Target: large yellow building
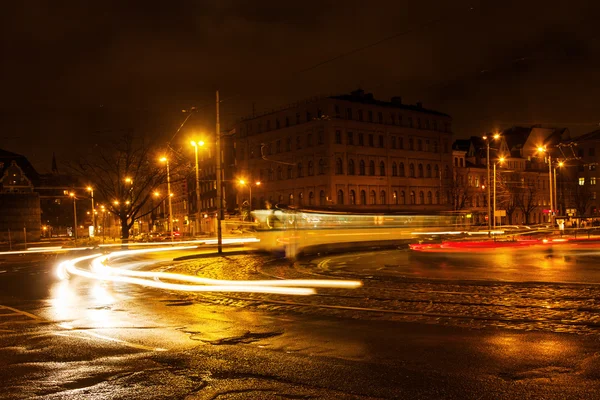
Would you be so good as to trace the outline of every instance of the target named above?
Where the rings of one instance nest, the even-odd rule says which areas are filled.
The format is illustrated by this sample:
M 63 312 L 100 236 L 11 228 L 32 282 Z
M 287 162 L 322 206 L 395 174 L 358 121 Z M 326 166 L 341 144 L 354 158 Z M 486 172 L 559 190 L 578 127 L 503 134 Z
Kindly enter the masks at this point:
M 234 142 L 237 177 L 245 179 L 251 186 L 238 187 L 238 205 L 247 202 L 251 191 L 253 208 L 263 208 L 267 203 L 301 206 L 333 206 L 337 209 L 385 209 L 403 211 L 432 211 L 452 209 L 445 194 L 447 182 L 451 177 L 452 161 L 451 146 L 452 142 L 451 116 L 425 108 L 419 103 L 412 105 L 403 104 L 400 98 L 395 97 L 388 101 L 375 100 L 371 94 L 359 90 L 346 95 L 312 99 L 268 113 L 244 118 L 236 124 Z

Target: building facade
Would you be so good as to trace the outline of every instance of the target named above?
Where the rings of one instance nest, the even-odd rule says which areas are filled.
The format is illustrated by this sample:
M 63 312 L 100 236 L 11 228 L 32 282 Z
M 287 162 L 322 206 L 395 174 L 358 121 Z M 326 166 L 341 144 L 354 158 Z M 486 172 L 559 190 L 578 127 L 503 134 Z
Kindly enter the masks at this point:
M 411 105 L 403 104 L 400 98 L 393 98 L 389 101 L 375 100 L 372 95 L 359 90 L 346 95 L 314 99 L 262 115 L 245 118 L 236 124 L 234 139 L 236 177 L 251 183 L 252 199 L 248 187 L 238 187 L 237 203 L 249 202 L 255 209 L 277 204 L 305 207 L 334 207 L 339 210 L 347 209 L 409 211 L 438 211 L 451 209 L 445 194 L 445 187 L 450 179 L 452 156 L 450 147 L 452 142 L 451 117 L 446 114 L 424 108 L 421 104 Z

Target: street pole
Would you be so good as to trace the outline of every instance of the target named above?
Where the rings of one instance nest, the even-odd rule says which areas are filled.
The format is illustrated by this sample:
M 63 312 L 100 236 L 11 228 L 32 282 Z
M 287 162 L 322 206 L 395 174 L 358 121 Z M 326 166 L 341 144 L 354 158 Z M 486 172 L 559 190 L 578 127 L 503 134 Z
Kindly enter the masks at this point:
M 90 190 L 91 195 L 92 219 L 93 231 L 95 237 L 96 234 L 96 220 L 94 204 L 94 193 L 92 188 L 90 187 L 88 187 L 89 192 Z
M 492 236 L 491 235 L 491 190 L 490 185 L 491 181 L 490 174 L 490 147 L 489 138 L 486 139 L 487 145 L 487 157 L 486 161 L 487 167 L 487 182 L 488 200 L 487 204 L 488 212 L 488 237 Z
M 548 153 L 549 175 L 549 183 L 550 203 L 550 207 L 549 222 L 553 225 L 554 218 L 553 217 L 554 209 L 553 198 L 553 194 L 552 169 L 552 165 L 551 156 L 549 152 Z
M 222 200 L 222 181 L 221 158 L 220 128 L 219 101 L 219 92 L 217 89 L 216 94 L 216 153 L 217 197 L 217 232 L 218 254 L 222 254 L 222 229 L 221 225 L 222 213 L 223 212 L 222 207 L 223 207 Z
M 495 231 L 496 225 L 496 221 L 495 217 L 496 211 L 496 187 L 497 183 L 496 166 L 496 162 L 494 162 L 493 169 L 494 188 L 493 189 L 493 219 L 494 217 L 493 223 L 493 227 Z
M 196 236 L 198 235 L 200 228 L 200 196 L 199 177 L 199 173 L 198 150 L 198 143 L 194 142 L 195 156 L 195 163 L 196 171 L 195 169 L 196 183 L 196 208 L 197 206 L 196 215 Z
M 170 177 L 169 162 L 167 158 L 166 160 L 167 176 L 167 182 L 168 188 L 167 186 L 168 194 L 168 200 L 169 212 L 168 227 L 170 231 L 170 235 L 171 241 L 172 243 L 174 239 L 173 236 L 173 229 L 172 222 L 173 222 L 171 194 L 170 183 Z
M 78 238 L 77 233 L 77 224 L 76 205 L 76 198 L 74 194 L 72 195 L 73 199 L 74 218 L 74 238 L 76 239 Z
M 249 219 L 251 218 L 252 204 L 252 185 L 250 181 L 248 185 L 249 189 L 249 210 L 248 215 Z
M 557 169 L 555 166 L 554 171 L 554 204 L 557 209 L 558 212 L 560 212 L 558 204 L 557 187 Z M 561 215 L 563 214 L 558 214 Z

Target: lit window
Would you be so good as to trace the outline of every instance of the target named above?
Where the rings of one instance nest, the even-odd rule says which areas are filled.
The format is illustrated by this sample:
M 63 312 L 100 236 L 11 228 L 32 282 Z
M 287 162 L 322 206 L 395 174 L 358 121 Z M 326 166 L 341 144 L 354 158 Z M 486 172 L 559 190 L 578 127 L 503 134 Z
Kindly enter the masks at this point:
M 581 186 L 585 185 L 585 179 L 584 177 L 580 177 L 579 180 L 579 185 Z
M 590 185 L 596 185 L 596 177 L 591 177 L 590 180 Z

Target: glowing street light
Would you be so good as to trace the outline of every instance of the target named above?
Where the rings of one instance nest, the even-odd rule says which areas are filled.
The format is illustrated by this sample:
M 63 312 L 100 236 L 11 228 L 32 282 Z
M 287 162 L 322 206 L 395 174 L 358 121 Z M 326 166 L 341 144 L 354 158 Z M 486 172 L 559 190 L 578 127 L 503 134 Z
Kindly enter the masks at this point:
M 244 180 L 245 179 L 240 179 L 238 182 L 239 184 L 243 186 L 247 186 L 249 190 L 249 214 L 252 210 L 252 185 L 251 183 Z M 262 184 L 260 183 L 262 182 L 258 181 L 253 184 L 258 187 Z
M 550 205 L 549 222 L 553 223 L 554 204 L 553 195 L 553 188 L 552 169 L 552 165 L 551 154 L 547 150 L 545 146 L 540 146 L 537 148 L 537 152 L 541 153 L 545 153 L 548 155 L 549 175 L 549 187 L 550 201 Z
M 73 225 L 74 233 L 74 239 L 76 239 L 78 238 L 77 233 L 77 221 L 76 202 L 76 197 L 74 192 L 70 192 L 69 195 L 69 196 L 73 198 L 73 202 L 74 218 L 74 227 Z
M 487 203 L 488 207 L 488 236 L 491 236 L 491 222 L 492 224 L 491 217 L 491 190 L 490 183 L 491 179 L 490 174 L 490 140 L 497 140 L 501 137 L 497 132 L 491 137 L 487 136 L 483 136 L 483 139 L 486 141 L 487 153 L 486 163 L 487 167 L 487 175 L 488 199 Z
M 493 217 L 494 219 L 493 224 L 494 230 L 496 227 L 496 199 L 497 181 L 496 166 L 497 164 L 501 164 L 505 161 L 505 157 L 501 157 L 494 163 L 493 168 L 494 185 L 493 196 Z
M 92 217 L 92 222 L 94 235 L 95 237 L 96 229 L 96 220 L 94 202 L 94 192 L 92 187 L 90 186 L 89 185 L 86 189 L 90 192 L 91 196 Z
M 174 239 L 173 235 L 172 218 L 173 218 L 172 211 L 172 199 L 171 201 L 172 194 L 170 188 L 170 175 L 169 162 L 167 157 L 163 157 L 159 160 L 166 163 L 167 175 L 167 190 L 169 195 L 168 197 L 169 213 L 168 226 L 170 233 L 172 243 Z
M 195 163 L 196 185 L 196 224 L 195 230 L 196 228 L 196 234 L 198 234 L 200 227 L 200 198 L 199 175 L 198 151 L 198 147 L 203 147 L 205 143 L 201 141 L 191 141 L 191 145 L 194 147 L 195 157 Z

